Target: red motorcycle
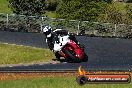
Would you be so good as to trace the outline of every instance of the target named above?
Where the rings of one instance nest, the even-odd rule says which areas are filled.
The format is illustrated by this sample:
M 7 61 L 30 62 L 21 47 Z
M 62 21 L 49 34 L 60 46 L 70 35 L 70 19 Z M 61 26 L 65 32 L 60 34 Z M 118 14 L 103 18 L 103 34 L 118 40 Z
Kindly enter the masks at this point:
M 62 36 L 61 34 L 59 37 L 58 35 L 58 40 L 60 41 L 55 41 L 54 45 L 54 49 L 52 50 L 56 51 L 56 55 L 55 53 L 56 58 L 60 60 L 60 57 L 64 57 L 68 62 L 87 62 L 88 58 L 88 57 L 84 51 L 84 46 L 76 44 L 75 42 L 70 39 L 69 40 L 69 35 L 64 35 Z

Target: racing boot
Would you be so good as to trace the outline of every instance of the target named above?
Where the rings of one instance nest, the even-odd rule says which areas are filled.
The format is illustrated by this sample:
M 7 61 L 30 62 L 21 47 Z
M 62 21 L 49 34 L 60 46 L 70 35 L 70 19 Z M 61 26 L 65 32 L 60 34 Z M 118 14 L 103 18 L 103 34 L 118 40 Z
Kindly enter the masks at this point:
M 55 52 L 56 59 L 59 61 L 60 61 L 60 56 L 58 52 Z

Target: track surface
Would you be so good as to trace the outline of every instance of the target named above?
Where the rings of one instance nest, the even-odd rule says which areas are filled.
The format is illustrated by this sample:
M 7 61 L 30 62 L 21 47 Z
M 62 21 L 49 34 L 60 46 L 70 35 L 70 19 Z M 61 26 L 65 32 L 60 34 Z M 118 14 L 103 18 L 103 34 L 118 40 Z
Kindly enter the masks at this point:
M 91 37 L 81 36 L 77 36 L 77 38 L 80 43 L 85 45 L 85 51 L 89 57 L 89 58 L 88 62 L 78 63 L 66 63 L 52 64 L 48 64 L 38 65 L 40 64 L 26 66 L 22 66 L 6 67 L 2 67 L 1 66 L 0 71 L 36 71 L 53 70 L 61 70 L 66 69 L 71 70 L 75 70 L 81 65 L 87 70 L 98 70 L 96 71 L 102 70 L 113 71 L 117 70 L 124 71 L 132 71 L 132 40 L 126 39 L 119 39 L 107 38 Z M 44 48 L 48 48 L 46 43 L 45 42 L 45 37 L 43 34 L 27 33 L 8 32 L 6 32 L 0 31 L 0 42 L 16 44 L 31 46 L 35 47 Z

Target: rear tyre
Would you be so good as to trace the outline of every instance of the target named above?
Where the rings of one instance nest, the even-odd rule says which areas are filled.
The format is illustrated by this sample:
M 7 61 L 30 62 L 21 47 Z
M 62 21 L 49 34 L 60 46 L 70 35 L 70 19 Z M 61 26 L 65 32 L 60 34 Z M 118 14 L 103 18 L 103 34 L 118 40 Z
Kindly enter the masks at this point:
M 67 55 L 66 60 L 69 62 L 77 62 L 77 63 L 81 62 L 78 58 L 74 56 L 72 52 L 70 50 L 66 49 L 65 51 L 66 57 Z

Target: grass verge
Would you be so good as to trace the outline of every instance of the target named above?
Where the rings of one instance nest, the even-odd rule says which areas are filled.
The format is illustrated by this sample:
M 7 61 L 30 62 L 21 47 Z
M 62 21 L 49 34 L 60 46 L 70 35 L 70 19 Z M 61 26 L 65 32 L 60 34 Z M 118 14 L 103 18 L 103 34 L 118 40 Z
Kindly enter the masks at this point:
M 82 86 L 78 85 L 76 81 L 76 77 L 74 76 L 63 77 L 59 77 L 55 76 L 56 77 L 50 77 L 46 78 L 48 77 L 37 78 L 31 79 L 15 80 L 10 80 L 0 81 L 0 87 L 3 88 L 83 88 L 81 87 L 86 88 L 131 88 L 132 84 L 132 83 L 128 84 L 86 84 Z
M 56 13 L 53 11 L 46 11 L 45 15 L 46 15 L 50 18 L 56 18 Z
M 27 63 L 34 63 L 43 62 L 47 61 L 47 62 L 54 58 L 54 54 L 48 49 L 34 48 L 33 47 L 21 46 L 17 45 L 5 44 L 0 43 L 0 64 L 12 64 Z

